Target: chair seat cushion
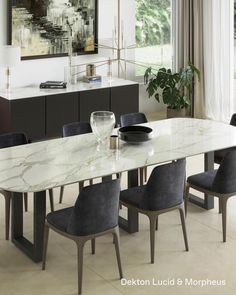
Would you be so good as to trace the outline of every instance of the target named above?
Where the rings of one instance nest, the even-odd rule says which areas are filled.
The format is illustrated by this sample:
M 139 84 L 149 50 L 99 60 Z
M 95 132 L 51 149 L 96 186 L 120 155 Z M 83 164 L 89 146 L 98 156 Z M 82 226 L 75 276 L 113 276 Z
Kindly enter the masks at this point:
M 126 203 L 134 206 L 140 208 L 140 205 L 143 197 L 146 191 L 146 186 L 144 185 L 142 186 L 140 186 L 127 189 L 120 192 L 120 200 Z
M 69 218 L 70 217 L 72 213 L 73 207 L 68 207 L 70 208 L 67 208 L 52 212 L 48 214 L 46 218 L 48 223 L 55 227 L 56 228 L 62 231 L 66 232 L 67 230 L 67 229 Z
M 211 170 L 213 171 L 209 171 L 201 173 L 188 177 L 187 181 L 188 183 L 204 189 L 211 191 L 212 189 L 212 185 L 217 172 L 217 170 Z

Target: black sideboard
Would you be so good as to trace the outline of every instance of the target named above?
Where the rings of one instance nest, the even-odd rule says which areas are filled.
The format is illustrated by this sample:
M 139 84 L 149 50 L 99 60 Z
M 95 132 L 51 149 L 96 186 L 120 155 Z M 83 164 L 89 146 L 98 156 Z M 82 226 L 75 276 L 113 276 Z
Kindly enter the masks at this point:
M 117 79 L 113 85 L 109 84 L 95 87 L 88 87 L 79 85 L 70 89 L 62 90 L 46 90 L 42 91 L 35 87 L 24 91 L 25 89 L 15 90 L 11 97 L 9 97 L 0 93 L 0 133 L 13 132 L 25 132 L 32 141 L 41 140 L 61 136 L 61 129 L 64 124 L 77 121 L 89 121 L 91 112 L 98 110 L 109 110 L 114 112 L 116 117 L 116 123 L 119 124 L 119 119 L 121 114 L 132 112 L 138 112 L 139 108 L 139 88 L 137 83 L 125 80 Z

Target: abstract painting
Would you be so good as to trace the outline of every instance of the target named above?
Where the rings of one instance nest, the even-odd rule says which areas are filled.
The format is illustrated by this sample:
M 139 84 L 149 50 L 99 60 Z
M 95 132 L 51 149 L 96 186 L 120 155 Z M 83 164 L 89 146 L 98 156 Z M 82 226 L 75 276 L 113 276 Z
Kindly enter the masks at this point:
M 79 54 L 97 53 L 97 9 L 97 0 L 10 0 L 8 9 L 9 13 L 8 38 L 9 44 L 21 46 L 21 51 L 22 59 L 27 59 L 49 57 L 62 56 L 72 52 Z

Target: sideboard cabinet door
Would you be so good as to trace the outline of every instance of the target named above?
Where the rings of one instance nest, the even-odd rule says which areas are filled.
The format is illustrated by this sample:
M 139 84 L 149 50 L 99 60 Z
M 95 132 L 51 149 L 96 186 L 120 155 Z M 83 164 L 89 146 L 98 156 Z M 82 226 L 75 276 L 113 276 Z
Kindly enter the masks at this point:
M 29 98 L 10 101 L 11 123 L 11 132 L 23 132 L 27 135 L 30 140 L 37 140 L 41 139 L 45 137 L 45 97 L 32 97 L 34 98 Z
M 112 87 L 111 90 L 111 111 L 115 112 L 116 118 L 116 123 L 120 125 L 120 115 L 128 113 L 137 112 L 139 111 L 139 86 L 135 84 L 135 85 L 124 86 L 120 87 Z
M 46 99 L 46 137 L 56 137 L 61 136 L 62 125 L 69 123 L 79 121 L 78 112 L 78 93 L 68 93 L 66 94 L 62 94 L 47 96 Z
M 85 91 L 81 91 L 80 93 L 80 97 L 79 114 L 80 121 L 90 121 L 90 114 L 94 111 L 109 111 L 110 109 L 110 91 L 109 87 L 104 89 L 98 89 Z

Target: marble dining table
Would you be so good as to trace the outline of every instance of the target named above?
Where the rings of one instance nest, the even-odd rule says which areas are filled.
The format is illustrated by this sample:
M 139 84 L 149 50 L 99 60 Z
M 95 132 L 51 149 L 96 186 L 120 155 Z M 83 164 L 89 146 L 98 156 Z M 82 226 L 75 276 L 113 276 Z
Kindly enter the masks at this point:
M 98 149 L 94 134 L 87 134 L 38 142 L 4 149 L 0 149 L 0 189 L 12 192 L 12 242 L 35 262 L 39 262 L 42 258 L 43 232 L 46 210 L 46 190 L 87 180 L 101 177 L 105 181 L 115 174 L 128 171 L 128 187 L 138 185 L 138 168 L 160 164 L 179 159 L 201 154 L 205 154 L 205 170 L 214 169 L 214 151 L 236 146 L 236 128 L 227 124 L 214 121 L 188 118 L 176 118 L 151 122 L 143 124 L 153 129 L 151 141 L 140 144 L 128 144 L 121 141 L 120 150 Z M 23 234 L 23 196 L 24 192 L 33 192 L 33 241 L 29 241 Z M 138 214 L 129 208 L 126 220 L 120 217 L 119 223 L 121 227 L 131 233 L 138 231 Z M 210 196 L 206 196 L 202 199 L 192 196 L 192 202 L 207 209 L 214 208 L 214 199 Z M 116 128 L 113 133 L 118 133 Z

